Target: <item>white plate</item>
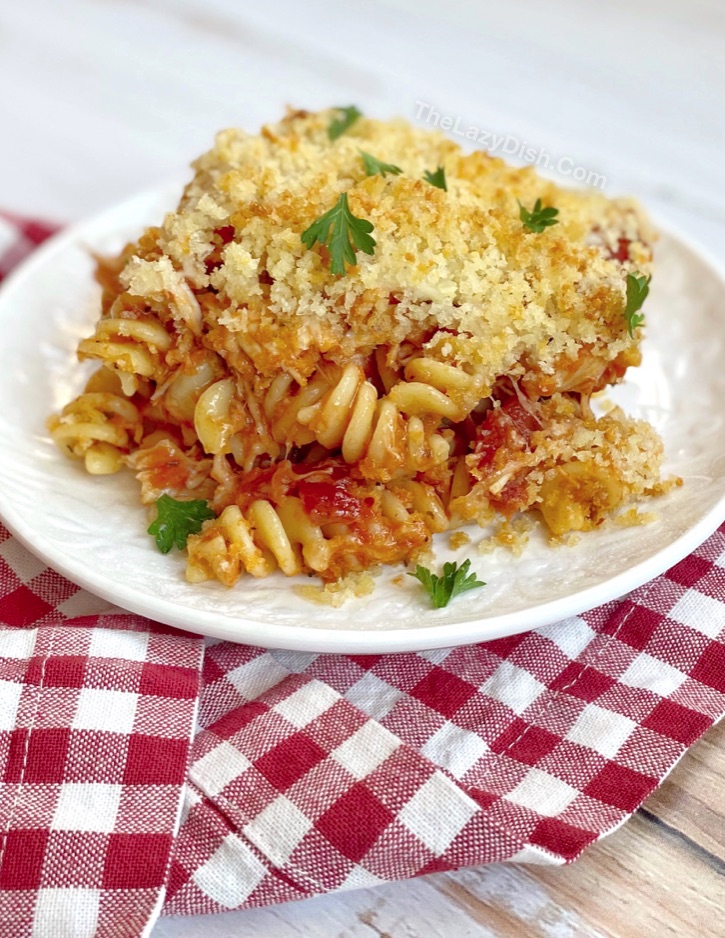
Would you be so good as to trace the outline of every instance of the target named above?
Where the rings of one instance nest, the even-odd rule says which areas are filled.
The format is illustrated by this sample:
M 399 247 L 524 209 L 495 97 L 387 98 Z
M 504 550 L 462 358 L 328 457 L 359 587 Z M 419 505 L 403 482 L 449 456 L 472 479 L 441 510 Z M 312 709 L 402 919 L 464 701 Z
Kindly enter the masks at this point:
M 584 536 L 576 547 L 553 549 L 537 536 L 518 560 L 502 550 L 483 556 L 464 550 L 487 587 L 461 595 L 447 609 L 431 610 L 419 585 L 395 568 L 380 573 L 375 592 L 338 610 L 309 603 L 296 594 L 293 581 L 278 574 L 261 581 L 246 577 L 231 591 L 216 583 L 189 585 L 183 578 L 185 560 L 181 554 L 160 555 L 145 530 L 148 522 L 131 473 L 94 478 L 63 457 L 50 442 L 44 420 L 80 391 L 92 365 L 79 366 L 74 353 L 79 338 L 90 333 L 97 315 L 99 289 L 93 282 L 91 251 L 114 252 L 177 201 L 175 189 L 140 196 L 51 240 L 8 280 L 0 295 L 0 513 L 14 534 L 47 563 L 87 589 L 127 609 L 179 627 L 225 639 L 307 651 L 372 653 L 451 646 L 512 634 L 563 619 L 629 592 L 688 554 L 725 519 L 725 457 L 721 443 L 725 414 L 725 274 L 675 234 L 663 234 L 657 249 L 657 268 L 646 310 L 648 324 L 643 365 L 608 395 L 631 413 L 650 420 L 664 436 L 668 457 L 666 469 L 684 477 L 685 486 L 648 505 L 660 514 L 659 521 L 640 528 L 605 528 Z M 438 563 L 451 558 L 445 534 L 436 543 Z

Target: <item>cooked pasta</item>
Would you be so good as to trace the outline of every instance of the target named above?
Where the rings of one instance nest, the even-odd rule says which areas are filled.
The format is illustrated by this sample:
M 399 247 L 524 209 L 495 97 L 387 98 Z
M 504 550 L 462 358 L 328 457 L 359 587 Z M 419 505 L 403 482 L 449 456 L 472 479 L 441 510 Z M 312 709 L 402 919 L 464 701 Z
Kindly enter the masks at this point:
M 49 427 L 53 440 L 68 456 L 84 459 L 86 470 L 92 474 L 113 474 L 122 468 L 124 455 L 131 447 L 132 442 L 137 442 L 141 439 L 142 428 L 139 410 L 132 402 L 118 395 L 105 392 L 86 392 L 64 407 L 60 414 L 49 419 Z
M 535 516 L 554 538 L 596 527 L 643 496 L 661 493 L 662 444 L 652 428 L 617 411 L 596 419 L 589 398 L 640 362 L 641 306 L 649 289 L 654 233 L 635 202 L 571 190 L 480 152 L 467 154 L 437 132 L 360 118 L 335 140 L 328 132 L 335 110 L 311 114 L 297 110 L 255 136 L 229 129 L 199 161 L 177 209 L 114 258 L 100 260 L 101 314 L 93 334 L 79 343 L 79 357 L 101 363 L 84 392 L 48 422 L 53 441 L 94 474 L 130 467 L 140 480 L 142 501 L 152 503 L 165 494 L 181 500 L 206 499 L 215 515 L 188 537 L 188 578 L 234 584 L 241 575 L 312 573 L 329 581 L 379 565 L 412 562 L 429 549 L 433 535 L 466 524 Z M 377 160 L 400 171 L 374 173 Z

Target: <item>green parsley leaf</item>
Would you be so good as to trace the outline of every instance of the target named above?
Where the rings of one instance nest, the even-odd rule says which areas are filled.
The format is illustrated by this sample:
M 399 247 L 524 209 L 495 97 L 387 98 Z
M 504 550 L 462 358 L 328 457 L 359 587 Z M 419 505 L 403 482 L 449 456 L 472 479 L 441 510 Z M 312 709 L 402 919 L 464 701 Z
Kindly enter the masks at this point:
M 301 234 L 301 240 L 309 249 L 317 242 L 327 245 L 330 253 L 330 270 L 335 274 L 342 275 L 346 273 L 346 264 L 353 266 L 357 264 L 355 248 L 369 255 L 373 254 L 376 241 L 370 235 L 374 228 L 373 224 L 366 219 L 354 216 L 349 208 L 347 193 L 342 193 L 334 207 L 319 218 Z
M 206 500 L 177 500 L 165 494 L 156 501 L 157 517 L 146 532 L 155 537 L 158 549 L 166 555 L 175 545 L 179 550 L 185 549 L 188 535 L 199 533 L 204 521 L 215 518 L 216 514 L 210 509 Z
M 470 560 L 466 560 L 460 566 L 455 562 L 444 563 L 443 576 L 439 577 L 421 565 L 417 565 L 415 572 L 407 573 L 421 582 L 430 596 L 433 608 L 443 608 L 456 596 L 460 593 L 486 585 L 484 581 L 479 581 L 475 573 L 469 574 Z
M 649 285 L 652 277 L 641 274 L 628 274 L 626 280 L 627 295 L 624 316 L 630 337 L 634 338 L 634 329 L 644 324 L 644 315 L 636 315 L 641 308 L 649 292 Z
M 333 119 L 328 128 L 328 136 L 331 141 L 335 141 L 351 127 L 363 114 L 355 105 L 347 107 L 341 107 L 335 108 L 341 116 Z
M 426 170 L 424 172 L 424 180 L 432 185 L 437 187 L 447 192 L 447 186 L 444 167 L 440 166 L 433 172 Z
M 542 208 L 541 198 L 537 198 L 533 211 L 528 211 L 518 199 L 519 207 L 519 216 L 525 227 L 535 233 L 542 233 L 546 227 L 552 226 L 558 223 L 556 217 L 560 211 L 557 208 L 551 207 Z
M 379 160 L 367 152 L 360 151 L 365 171 L 367 176 L 378 174 L 385 177 L 387 173 L 394 175 L 402 174 L 402 169 L 394 164 L 386 163 Z

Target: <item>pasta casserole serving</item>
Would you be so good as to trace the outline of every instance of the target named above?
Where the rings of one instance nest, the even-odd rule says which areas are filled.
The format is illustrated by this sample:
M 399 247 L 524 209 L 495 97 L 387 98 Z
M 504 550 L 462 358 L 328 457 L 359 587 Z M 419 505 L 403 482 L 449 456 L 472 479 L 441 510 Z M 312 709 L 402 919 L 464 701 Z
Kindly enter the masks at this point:
M 486 525 L 530 513 L 556 539 L 596 527 L 610 518 L 632 516 L 636 500 L 661 493 L 662 442 L 651 427 L 616 410 L 595 418 L 589 399 L 640 361 L 641 308 L 649 289 L 654 233 L 634 201 L 561 188 L 529 168 L 515 168 L 483 152 L 466 153 L 438 132 L 365 118 L 352 106 L 312 114 L 297 110 L 254 136 L 235 129 L 221 132 L 212 150 L 200 157 L 177 209 L 114 258 L 98 260 L 102 310 L 94 334 L 79 343 L 79 357 L 101 362 L 82 394 L 48 422 L 55 443 L 97 475 L 129 466 L 140 482 L 142 501 L 156 504 L 155 531 L 160 548 L 188 547 L 187 578 L 233 584 L 242 575 L 315 573 L 327 582 L 377 565 L 414 562 L 429 546 L 433 534 L 471 523 Z

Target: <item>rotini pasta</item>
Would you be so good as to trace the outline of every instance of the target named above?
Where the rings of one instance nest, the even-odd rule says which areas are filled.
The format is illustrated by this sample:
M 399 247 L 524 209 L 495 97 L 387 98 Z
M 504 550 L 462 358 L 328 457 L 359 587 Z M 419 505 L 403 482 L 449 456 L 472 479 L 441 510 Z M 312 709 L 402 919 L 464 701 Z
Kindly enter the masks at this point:
M 309 430 L 314 439 L 328 450 L 340 450 L 343 460 L 349 464 L 358 464 L 365 478 L 386 481 L 399 475 L 412 475 L 444 462 L 449 455 L 451 434 L 447 436 L 438 429 L 439 419 L 456 413 L 454 403 L 437 389 L 418 383 L 394 385 L 385 397 L 379 399 L 377 389 L 365 376 L 362 366 L 350 362 L 344 369 L 337 383 L 317 401 L 296 410 L 296 423 Z
M 371 491 L 370 501 L 361 517 L 328 523 L 317 520 L 302 497 L 285 496 L 274 505 L 268 499 L 255 499 L 243 510 L 236 504 L 227 506 L 216 520 L 207 523 L 202 532 L 188 538 L 189 560 L 187 575 L 192 583 L 214 578 L 232 586 L 243 571 L 260 578 L 278 569 L 288 577 L 308 570 L 324 577 L 330 573 L 337 577 L 381 563 L 389 563 L 399 559 L 401 540 L 411 549 L 420 549 L 428 542 L 432 531 L 444 529 L 445 521 L 442 514 L 433 521 L 433 514 L 440 506 L 434 492 L 425 492 L 421 485 L 408 499 L 378 486 Z
M 161 323 L 148 319 L 104 319 L 99 322 L 94 336 L 81 342 L 78 350 L 80 358 L 98 359 L 117 371 L 124 393 L 131 397 L 139 388 L 139 379 L 148 378 L 159 374 L 163 353 L 169 350 L 172 340 Z
M 588 397 L 639 362 L 639 319 L 631 319 L 631 296 L 646 295 L 654 234 L 633 202 L 557 188 L 530 169 L 514 169 L 481 153 L 465 155 L 444 137 L 404 125 L 361 119 L 337 141 L 329 140 L 330 113 L 295 112 L 256 138 L 227 130 L 201 160 L 177 210 L 115 258 L 100 260 L 101 315 L 93 335 L 79 343 L 79 357 L 101 363 L 84 392 L 48 422 L 53 442 L 95 474 L 111 473 L 127 465 L 138 476 L 144 503 L 166 494 L 182 500 L 205 499 L 215 516 L 188 538 L 188 579 L 232 584 L 241 576 L 314 574 L 328 580 L 379 565 L 411 562 L 429 548 L 433 536 L 461 525 L 531 511 L 555 537 L 598 525 L 632 499 L 664 489 L 658 480 L 662 445 L 652 429 L 617 412 L 596 420 Z M 402 168 L 397 174 L 367 176 L 361 148 Z M 557 208 L 556 220 L 536 229 L 536 202 Z M 446 187 L 431 185 L 423 170 L 438 166 L 445 172 Z
M 92 474 L 111 474 L 121 470 L 123 463 L 123 456 L 130 450 L 132 442 L 139 442 L 142 430 L 140 413 L 136 406 L 128 400 L 111 393 L 99 392 L 86 392 L 64 407 L 59 416 L 51 417 L 49 427 L 54 442 L 70 457 L 84 460 L 86 470 Z

